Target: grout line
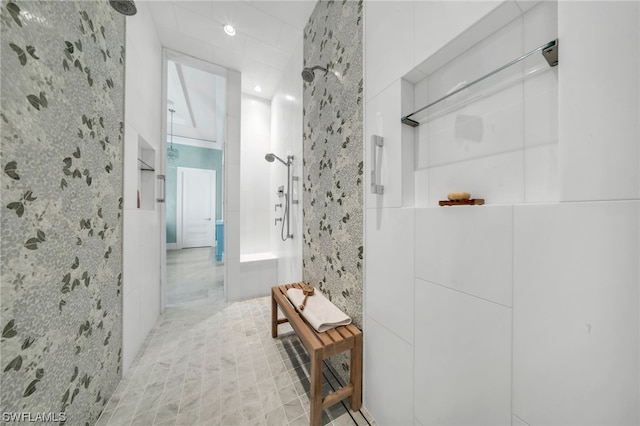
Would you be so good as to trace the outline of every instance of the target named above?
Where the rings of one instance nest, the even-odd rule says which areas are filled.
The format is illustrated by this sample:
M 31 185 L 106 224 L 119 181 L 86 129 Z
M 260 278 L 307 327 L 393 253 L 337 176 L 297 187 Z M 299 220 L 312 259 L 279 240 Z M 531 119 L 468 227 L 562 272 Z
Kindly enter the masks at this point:
M 514 302 L 515 278 L 515 207 L 512 205 L 511 212 L 511 255 L 512 257 L 511 262 L 512 266 L 511 273 L 511 341 L 511 351 L 510 355 L 511 367 L 510 365 L 511 375 L 510 379 L 511 385 L 510 399 L 511 413 L 513 413 L 514 367 L 514 348 L 515 350 L 514 341 L 514 308 L 513 310 Z
M 521 421 L 528 426 L 530 425 L 520 417 L 512 412 L 512 416 L 516 418 Z
M 419 278 L 418 279 L 426 283 L 430 284 L 450 290 L 458 293 L 478 299 L 483 301 L 503 307 L 508 309 L 512 309 L 512 307 L 487 299 L 456 289 L 447 286 L 442 284 L 440 284 L 430 281 Z

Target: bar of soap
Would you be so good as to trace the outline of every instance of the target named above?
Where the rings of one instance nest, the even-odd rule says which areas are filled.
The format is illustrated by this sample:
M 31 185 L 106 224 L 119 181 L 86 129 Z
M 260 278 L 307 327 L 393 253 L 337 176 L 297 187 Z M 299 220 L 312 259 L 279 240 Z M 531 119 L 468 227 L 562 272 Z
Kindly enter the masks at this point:
M 464 192 L 453 192 L 448 194 L 448 198 L 450 201 L 469 200 L 471 196 L 470 193 Z

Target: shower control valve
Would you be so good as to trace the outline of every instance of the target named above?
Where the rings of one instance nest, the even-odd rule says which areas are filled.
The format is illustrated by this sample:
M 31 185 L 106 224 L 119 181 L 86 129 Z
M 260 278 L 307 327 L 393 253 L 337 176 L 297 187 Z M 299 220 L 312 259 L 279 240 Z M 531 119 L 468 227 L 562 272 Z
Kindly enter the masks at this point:
M 274 210 L 274 211 L 278 211 L 277 210 L 278 207 L 282 208 L 282 203 L 277 203 L 276 205 L 275 203 Z
M 278 224 L 277 223 L 278 221 L 282 222 L 283 220 L 283 218 L 275 218 L 274 225 L 274 226 Z

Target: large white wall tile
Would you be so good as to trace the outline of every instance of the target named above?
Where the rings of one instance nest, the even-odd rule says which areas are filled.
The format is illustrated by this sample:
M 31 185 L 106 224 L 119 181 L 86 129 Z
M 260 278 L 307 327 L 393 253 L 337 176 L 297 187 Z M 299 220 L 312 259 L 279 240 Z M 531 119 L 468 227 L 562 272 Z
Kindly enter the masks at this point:
M 126 22 L 126 44 L 125 131 L 124 145 L 125 161 L 124 167 L 123 258 L 123 329 L 122 373 L 126 373 L 150 330 L 155 324 L 160 312 L 161 264 L 161 235 L 164 231 L 160 224 L 161 209 L 155 206 L 153 210 L 141 210 L 137 208 L 138 170 L 138 157 L 139 139 L 146 141 L 156 152 L 156 174 L 163 173 L 161 164 L 162 154 L 162 47 L 147 5 L 143 3 L 138 6 L 138 14 Z
M 402 80 L 398 79 L 366 104 L 365 137 L 365 167 L 366 204 L 368 208 L 377 207 L 402 207 L 403 187 L 403 151 L 412 148 L 403 144 L 403 125 L 400 121 L 402 110 Z M 371 184 L 372 156 L 372 135 L 383 136 L 384 147 L 376 147 L 376 163 L 375 167 L 379 183 L 384 185 L 384 195 L 372 194 L 370 188 Z
M 618 425 L 638 423 L 639 304 L 638 299 L 639 220 L 640 202 L 572 203 L 548 205 L 515 206 L 514 216 L 514 413 L 531 424 L 573 425 L 578 424 Z
M 414 187 L 415 207 L 425 207 L 429 206 L 429 179 L 428 181 L 430 170 L 428 169 L 424 169 L 420 170 L 416 170 L 414 174 Z
M 559 200 L 559 180 L 558 147 L 557 143 L 537 146 L 526 149 L 524 154 L 525 158 L 525 201 L 529 203 L 534 202 L 550 202 Z
M 416 209 L 415 262 L 416 277 L 469 294 L 507 306 L 512 306 L 512 206 L 454 206 L 420 209 Z
M 388 86 L 410 70 L 414 65 L 413 59 L 414 33 L 414 1 L 371 1 L 364 3 L 364 19 L 366 23 L 364 30 L 364 39 L 365 99 L 370 100 Z
M 424 425 L 505 425 L 511 422 L 511 309 L 420 280 L 416 280 L 415 313 L 416 322 L 415 337 L 415 417 Z
M 241 165 L 240 198 L 241 221 L 240 225 L 241 243 L 241 254 L 269 251 L 271 246 L 270 237 L 270 222 L 273 206 L 270 202 L 270 176 L 272 167 L 281 167 L 280 163 L 268 163 L 264 157 L 271 149 L 270 137 L 271 115 L 271 106 L 269 102 L 259 98 L 243 94 L 241 106 L 242 115 L 241 126 Z
M 420 166 L 426 163 L 431 167 L 444 164 L 449 164 L 476 158 L 481 158 L 517 150 L 523 148 L 523 102 L 521 86 L 514 86 L 484 98 L 450 113 L 435 119 L 420 128 L 421 157 L 419 161 Z M 427 153 L 427 158 L 422 157 Z
M 415 37 L 415 44 L 414 65 L 422 62 L 480 19 L 498 6 L 503 1 L 457 1 L 453 2 L 441 1 L 416 1 L 414 13 Z
M 530 426 L 527 423 L 517 416 L 515 415 L 513 415 L 511 425 L 514 426 Z
M 414 209 L 366 209 L 366 229 L 365 270 L 365 313 L 408 342 L 413 343 L 413 298 L 414 276 Z
M 429 188 L 428 192 L 430 205 L 437 205 L 439 200 L 446 200 L 447 194 L 454 191 L 465 191 L 470 193 L 473 198 L 484 198 L 487 204 L 505 204 L 520 203 L 524 201 L 524 154 L 522 150 L 503 154 L 430 168 L 428 179 Z
M 380 425 L 396 425 L 401 426 L 413 424 L 413 397 L 412 393 L 414 377 L 414 354 L 413 347 L 370 317 L 366 317 L 365 321 L 364 348 L 364 405 Z
M 559 1 L 558 6 L 559 35 L 561 50 L 559 77 L 559 124 L 562 194 L 562 199 L 568 201 L 591 200 L 636 199 L 640 196 L 640 169 L 638 165 L 640 146 L 640 78 L 640 35 L 639 2 L 571 2 Z M 599 52 L 598 59 L 594 60 L 593 52 Z M 611 67 L 614 62 L 620 66 Z

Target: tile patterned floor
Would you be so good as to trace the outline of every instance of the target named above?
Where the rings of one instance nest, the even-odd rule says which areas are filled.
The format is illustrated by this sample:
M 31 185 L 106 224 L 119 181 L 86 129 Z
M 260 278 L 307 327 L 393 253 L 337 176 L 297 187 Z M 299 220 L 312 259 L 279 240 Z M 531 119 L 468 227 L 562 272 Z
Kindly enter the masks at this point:
M 280 337 L 274 340 L 270 334 L 270 299 L 265 297 L 241 302 L 228 303 L 210 298 L 207 302 L 182 304 L 167 308 L 146 340 L 140 352 L 106 407 L 98 422 L 97 426 L 144 425 L 309 425 L 309 409 L 308 388 L 309 358 L 297 337 L 286 324 L 279 327 Z M 323 424 L 336 426 L 376 424 L 364 409 L 360 412 L 352 412 L 341 403 L 323 413 Z M 338 383 L 325 366 L 324 395 Z
M 220 301 L 224 300 L 224 292 L 223 288 L 224 278 L 223 264 L 215 261 L 215 247 L 205 247 L 201 248 L 192 248 L 180 250 L 167 250 L 167 306 L 193 301 L 201 301 L 205 300 Z

